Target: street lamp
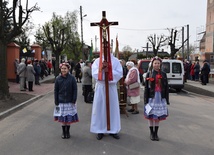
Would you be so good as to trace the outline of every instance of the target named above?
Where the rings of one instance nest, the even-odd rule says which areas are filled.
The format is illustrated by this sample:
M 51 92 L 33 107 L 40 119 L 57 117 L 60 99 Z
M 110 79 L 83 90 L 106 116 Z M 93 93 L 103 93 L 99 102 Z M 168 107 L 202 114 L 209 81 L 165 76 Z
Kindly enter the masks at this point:
M 82 15 L 82 6 L 80 6 L 80 13 L 81 27 L 81 42 L 82 46 L 81 44 L 82 48 L 81 46 L 82 52 L 82 59 L 85 60 L 84 52 L 83 47 L 84 43 L 83 38 L 83 17 L 86 17 L 87 15 L 88 14 Z

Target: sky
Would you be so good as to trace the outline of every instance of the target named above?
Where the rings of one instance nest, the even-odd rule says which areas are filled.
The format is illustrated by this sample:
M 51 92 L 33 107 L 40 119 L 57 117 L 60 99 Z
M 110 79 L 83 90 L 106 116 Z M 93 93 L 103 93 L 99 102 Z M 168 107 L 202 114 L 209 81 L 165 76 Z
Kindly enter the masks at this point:
M 94 48 L 98 46 L 99 40 L 95 43 L 95 35 L 99 39 L 99 27 L 90 27 L 90 23 L 95 22 L 100 22 L 102 17 L 102 11 L 106 11 L 106 16 L 108 21 L 118 21 L 120 25 L 110 26 L 110 38 L 114 40 L 113 48 L 115 48 L 115 44 L 116 36 L 118 36 L 119 46 L 120 52 L 124 46 L 130 46 L 134 50 L 142 51 L 148 41 L 147 36 L 155 34 L 159 36 L 161 35 L 170 36 L 170 29 L 174 28 L 179 31 L 178 35 L 181 39 L 181 29 L 184 25 L 185 33 L 185 39 L 187 38 L 186 29 L 189 24 L 190 44 L 196 45 L 201 36 L 197 33 L 204 31 L 206 26 L 206 16 L 207 0 L 104 0 L 35 0 L 29 0 L 29 6 L 33 6 L 36 2 L 42 11 L 37 12 L 33 12 L 31 21 L 35 24 L 35 28 L 38 28 L 38 24 L 42 25 L 46 22 L 51 20 L 53 12 L 54 12 L 58 15 L 64 16 L 67 11 L 72 12 L 76 10 L 80 13 L 80 6 L 82 6 L 82 14 L 87 16 L 83 18 L 83 39 L 86 44 L 90 45 L 92 40 Z M 78 14 L 78 31 L 81 35 L 80 20 L 80 14 Z M 181 41 L 180 38 L 177 42 L 178 47 Z M 169 47 L 165 46 L 165 50 L 169 51 Z

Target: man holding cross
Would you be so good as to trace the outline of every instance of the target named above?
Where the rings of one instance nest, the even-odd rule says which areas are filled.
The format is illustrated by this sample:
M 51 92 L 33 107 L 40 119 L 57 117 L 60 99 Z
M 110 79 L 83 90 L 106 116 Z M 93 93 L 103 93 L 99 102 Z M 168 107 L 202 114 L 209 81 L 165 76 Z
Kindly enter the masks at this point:
M 120 138 L 118 134 L 121 128 L 120 117 L 120 113 L 118 96 L 117 87 L 117 82 L 122 78 L 123 74 L 122 66 L 121 65 L 118 59 L 111 54 L 112 71 L 113 75 L 113 80 L 109 82 L 109 96 L 110 116 L 110 123 L 111 127 L 109 131 L 107 130 L 106 105 L 105 78 L 103 75 L 103 80 L 98 80 L 99 66 L 99 59 L 101 58 L 97 58 L 92 65 L 92 73 L 93 79 L 94 77 L 96 81 L 95 92 L 93 103 L 92 111 L 91 126 L 90 131 L 93 133 L 97 133 L 97 139 L 99 140 L 103 138 L 104 134 L 104 133 L 108 133 L 114 137 L 114 138 L 118 139 Z M 103 64 L 102 71 L 104 75 L 104 71 L 105 72 L 108 71 L 108 67 L 106 62 L 103 60 L 102 66 Z
M 110 52 L 110 34 L 109 25 L 118 25 L 118 22 L 107 22 L 106 15 L 104 10 L 102 13 L 102 20 L 98 23 L 91 23 L 91 26 L 100 26 L 100 57 L 96 59 L 92 65 L 92 77 L 96 80 L 95 93 L 93 102 L 91 122 L 91 126 L 90 131 L 93 133 L 97 133 L 97 140 L 101 140 L 106 132 L 111 135 L 116 139 L 120 138 L 118 134 L 121 128 L 119 102 L 117 88 L 117 82 L 122 78 L 123 74 L 122 66 L 117 58 L 113 56 Z

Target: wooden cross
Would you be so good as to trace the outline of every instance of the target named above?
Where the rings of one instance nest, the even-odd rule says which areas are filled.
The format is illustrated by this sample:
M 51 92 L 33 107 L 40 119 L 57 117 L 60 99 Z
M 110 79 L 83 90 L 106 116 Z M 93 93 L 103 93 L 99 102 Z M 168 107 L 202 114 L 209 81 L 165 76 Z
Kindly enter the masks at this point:
M 104 11 L 102 11 L 102 19 L 99 23 L 97 22 L 95 23 L 91 23 L 91 26 L 99 26 L 100 28 L 100 37 L 101 41 L 100 42 L 100 48 L 102 53 L 102 47 L 104 50 L 104 62 L 107 62 L 108 64 L 108 60 L 112 58 L 108 58 L 108 52 L 110 52 L 110 44 L 109 37 L 110 39 L 109 26 L 112 25 L 118 25 L 118 22 L 108 22 L 108 20 L 106 18 L 106 12 Z M 110 113 L 109 96 L 109 84 L 108 82 L 109 72 L 105 72 L 105 82 L 106 98 L 106 111 L 107 125 L 107 129 L 109 132 L 110 128 Z M 102 57 L 99 58 L 102 59 Z

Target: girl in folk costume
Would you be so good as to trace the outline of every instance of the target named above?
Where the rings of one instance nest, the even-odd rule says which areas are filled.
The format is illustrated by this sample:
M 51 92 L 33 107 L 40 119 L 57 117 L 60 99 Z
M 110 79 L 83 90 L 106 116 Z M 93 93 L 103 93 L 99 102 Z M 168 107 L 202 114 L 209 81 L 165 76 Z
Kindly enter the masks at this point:
M 55 122 L 56 121 L 62 123 L 62 133 L 63 131 L 62 137 L 63 139 L 68 138 L 70 138 L 70 124 L 73 123 L 77 122 L 79 121 L 77 113 L 76 105 L 77 95 L 77 83 L 75 78 L 69 73 L 70 65 L 67 63 L 62 63 L 60 66 L 61 71 L 61 75 L 58 76 L 55 81 L 54 91 L 55 103 L 56 107 L 54 113 Z
M 145 108 L 144 115 L 146 119 L 148 119 L 149 126 L 150 130 L 150 139 L 154 141 L 159 141 L 158 132 L 159 127 L 159 123 L 161 120 L 165 120 L 168 115 L 168 111 L 167 104 L 169 105 L 169 92 L 167 76 L 165 72 L 161 71 L 161 65 L 162 61 L 159 57 L 154 57 L 151 61 L 151 67 L 149 71 L 146 76 L 145 88 L 144 93 L 144 100 Z

